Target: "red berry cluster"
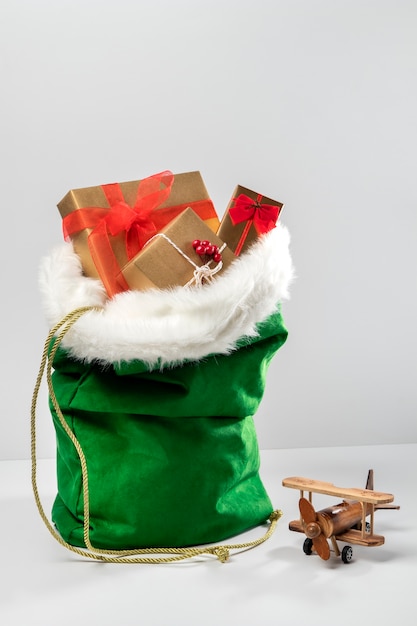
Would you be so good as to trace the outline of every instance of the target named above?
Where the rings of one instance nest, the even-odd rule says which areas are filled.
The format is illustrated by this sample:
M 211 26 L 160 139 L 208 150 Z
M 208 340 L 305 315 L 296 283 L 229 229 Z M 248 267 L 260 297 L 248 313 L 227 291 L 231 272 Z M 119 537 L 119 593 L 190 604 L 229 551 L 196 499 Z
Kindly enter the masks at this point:
M 195 250 L 198 255 L 203 256 L 212 257 L 213 261 L 217 263 L 221 261 L 222 257 L 220 252 L 218 246 L 212 244 L 207 240 L 201 240 L 197 239 L 192 242 L 192 246 Z

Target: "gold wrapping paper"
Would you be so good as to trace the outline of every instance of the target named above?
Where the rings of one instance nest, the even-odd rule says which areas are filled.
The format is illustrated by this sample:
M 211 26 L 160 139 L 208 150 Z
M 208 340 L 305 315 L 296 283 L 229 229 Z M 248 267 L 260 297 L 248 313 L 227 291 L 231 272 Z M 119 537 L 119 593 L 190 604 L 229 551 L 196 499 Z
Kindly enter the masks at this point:
M 141 252 L 123 268 L 121 274 L 131 289 L 144 290 L 155 288 L 165 289 L 186 284 L 193 280 L 195 266 L 186 258 L 163 236 L 158 235 L 145 245 Z M 199 256 L 193 248 L 192 243 L 195 239 L 207 240 L 220 248 L 224 244 L 220 239 L 195 213 L 192 209 L 187 209 L 160 232 L 167 237 L 197 266 L 201 266 L 205 263 L 205 259 Z M 214 277 L 219 276 L 236 258 L 227 245 L 221 253 L 223 265 L 221 269 Z M 210 264 L 210 268 L 216 268 L 216 264 L 213 260 Z
M 171 190 L 168 199 L 158 207 L 158 229 L 166 225 L 172 218 L 182 211 L 189 205 L 202 217 L 210 230 L 216 232 L 219 225 L 219 220 L 202 178 L 199 171 L 175 174 Z M 100 207 L 109 209 L 109 203 L 101 185 L 70 190 L 57 205 L 63 219 L 72 212 L 89 207 Z M 100 274 L 92 258 L 88 242 L 88 238 L 93 229 L 88 227 L 71 235 L 75 251 L 80 257 L 84 273 L 88 276 L 100 279 Z M 129 260 L 124 240 L 124 233 L 114 236 L 109 235 L 109 241 L 120 270 Z M 125 201 L 129 206 L 134 206 L 140 182 L 139 180 L 119 183 Z M 178 208 L 173 214 L 169 211 L 169 207 Z

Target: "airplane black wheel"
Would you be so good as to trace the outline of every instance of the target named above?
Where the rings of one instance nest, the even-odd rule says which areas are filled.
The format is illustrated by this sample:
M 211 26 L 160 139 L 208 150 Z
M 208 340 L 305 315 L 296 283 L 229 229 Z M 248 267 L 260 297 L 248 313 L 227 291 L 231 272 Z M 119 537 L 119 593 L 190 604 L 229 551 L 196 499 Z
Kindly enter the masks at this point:
M 348 563 L 352 561 L 353 557 L 353 551 L 351 546 L 344 546 L 342 550 L 341 556 L 342 560 L 344 563 Z
M 312 539 L 308 538 L 306 538 L 303 544 L 303 552 L 307 555 L 311 555 L 312 553 L 313 542 Z

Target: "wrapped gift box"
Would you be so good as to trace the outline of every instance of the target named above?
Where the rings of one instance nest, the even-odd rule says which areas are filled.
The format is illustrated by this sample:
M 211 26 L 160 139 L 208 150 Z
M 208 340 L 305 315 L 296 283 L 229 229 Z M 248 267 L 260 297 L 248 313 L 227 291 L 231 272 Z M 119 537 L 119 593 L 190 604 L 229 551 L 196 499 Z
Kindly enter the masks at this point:
M 189 207 L 204 221 L 210 231 L 215 232 L 219 225 L 219 220 L 200 173 L 196 172 L 183 173 L 174 175 L 167 171 L 141 180 L 70 190 L 57 206 L 63 219 L 64 237 L 72 239 L 76 251 L 80 256 L 84 272 L 88 276 L 101 279 L 109 296 L 129 288 L 128 285 L 116 278 L 123 266 L 137 254 L 147 240 L 169 223 L 173 219 Z
M 275 200 L 263 196 L 254 191 L 238 185 L 228 206 L 217 233 L 221 240 L 225 241 L 236 256 L 245 250 L 260 236 L 274 228 L 281 212 L 283 204 Z
M 129 289 L 146 290 L 152 288 L 166 289 L 180 285 L 185 286 L 207 282 L 219 275 L 233 262 L 235 256 L 232 252 L 221 240 L 198 216 L 191 208 L 186 210 L 146 244 L 142 250 L 121 271 L 120 278 L 129 285 Z M 198 254 L 193 246 L 194 240 L 207 241 L 221 249 L 222 263 L 221 269 L 216 262 Z M 208 261 L 209 272 L 219 269 L 211 278 L 201 271 L 201 267 Z

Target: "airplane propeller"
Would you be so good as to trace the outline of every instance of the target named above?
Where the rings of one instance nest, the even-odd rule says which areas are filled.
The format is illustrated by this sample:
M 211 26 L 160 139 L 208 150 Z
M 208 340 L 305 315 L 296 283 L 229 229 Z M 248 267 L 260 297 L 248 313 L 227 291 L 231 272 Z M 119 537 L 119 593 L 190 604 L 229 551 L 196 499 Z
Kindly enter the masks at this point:
M 304 522 L 304 531 L 307 537 L 312 541 L 314 549 L 323 560 L 328 560 L 330 557 L 330 549 L 326 538 L 319 523 L 319 519 L 315 510 L 310 501 L 304 498 L 300 498 L 299 505 L 300 514 Z

